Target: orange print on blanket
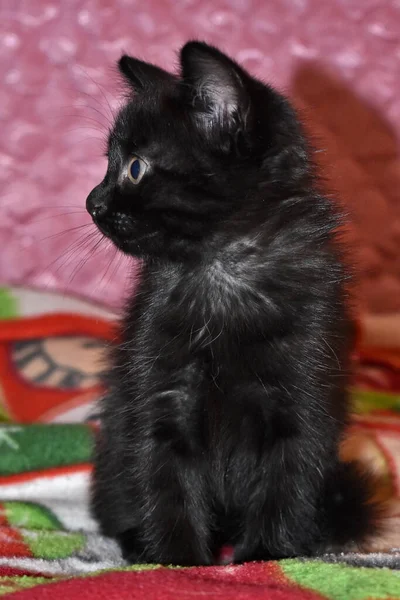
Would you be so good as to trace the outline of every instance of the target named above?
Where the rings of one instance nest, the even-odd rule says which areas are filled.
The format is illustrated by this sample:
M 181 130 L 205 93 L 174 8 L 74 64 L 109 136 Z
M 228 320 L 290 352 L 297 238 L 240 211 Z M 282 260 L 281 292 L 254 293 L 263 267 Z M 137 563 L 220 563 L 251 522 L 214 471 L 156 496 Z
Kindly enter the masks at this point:
M 23 423 L 46 420 L 47 413 L 57 414 L 63 412 L 63 408 L 87 404 L 98 397 L 102 390 L 99 376 L 102 367 L 101 358 L 104 346 L 108 343 L 115 341 L 117 333 L 114 325 L 106 320 L 71 314 L 53 314 L 30 318 L 20 318 L 3 321 L 0 326 L 0 379 L 3 407 L 0 413 L 4 412 L 8 419 Z

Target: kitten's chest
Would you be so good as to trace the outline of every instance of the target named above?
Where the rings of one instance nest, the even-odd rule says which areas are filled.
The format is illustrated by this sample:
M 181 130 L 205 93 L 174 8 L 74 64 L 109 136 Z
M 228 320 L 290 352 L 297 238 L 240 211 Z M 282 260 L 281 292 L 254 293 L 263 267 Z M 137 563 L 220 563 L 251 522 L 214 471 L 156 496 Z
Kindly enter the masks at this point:
M 259 276 L 259 268 L 242 257 L 238 256 L 227 262 L 218 257 L 192 270 L 186 270 L 171 288 L 167 301 L 170 311 L 184 319 L 191 329 L 191 339 L 201 338 L 205 336 L 224 336 L 224 330 L 228 333 L 237 326 L 241 327 L 244 321 L 248 321 L 255 317 L 261 308 L 266 308 L 268 301 L 258 280 Z
M 138 302 L 134 305 L 135 335 L 148 340 L 149 345 L 153 346 L 158 343 L 160 351 L 167 344 L 166 348 L 183 350 L 192 354 L 207 352 L 215 359 L 217 354 L 226 355 L 232 347 L 243 342 L 246 336 L 246 331 L 254 331 L 260 327 L 262 313 L 268 308 L 268 300 L 257 280 L 259 274 L 254 265 L 239 256 L 232 256 L 228 262 L 220 257 L 190 267 L 174 266 L 170 265 L 147 272 L 138 295 Z

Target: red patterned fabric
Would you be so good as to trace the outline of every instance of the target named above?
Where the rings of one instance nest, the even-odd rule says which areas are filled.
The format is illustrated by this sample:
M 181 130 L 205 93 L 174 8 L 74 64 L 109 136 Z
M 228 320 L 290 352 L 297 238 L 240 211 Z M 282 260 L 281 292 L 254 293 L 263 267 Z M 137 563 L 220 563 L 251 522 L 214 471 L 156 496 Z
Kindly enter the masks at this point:
M 180 570 L 159 569 L 141 572 L 108 573 L 97 577 L 71 580 L 53 584 L 40 586 L 10 595 L 13 600 L 53 600 L 57 598 L 72 600 L 190 600 L 197 598 L 225 600 L 320 600 L 324 597 L 313 591 L 301 588 L 286 578 L 276 564 L 248 564 L 243 566 L 229 567 L 195 568 Z

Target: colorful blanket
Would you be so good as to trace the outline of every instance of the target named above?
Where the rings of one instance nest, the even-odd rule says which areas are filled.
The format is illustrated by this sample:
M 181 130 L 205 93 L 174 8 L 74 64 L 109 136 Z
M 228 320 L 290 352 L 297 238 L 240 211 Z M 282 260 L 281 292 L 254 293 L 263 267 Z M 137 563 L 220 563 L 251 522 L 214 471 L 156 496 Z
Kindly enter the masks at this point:
M 31 290 L 11 289 L 0 292 L 0 412 L 3 421 L 0 427 L 0 595 L 17 599 L 78 598 L 83 600 L 95 598 L 186 599 L 197 597 L 248 599 L 266 598 L 271 599 L 400 599 L 400 510 L 400 317 L 364 318 L 361 323 L 352 393 L 356 412 L 351 429 L 342 449 L 344 458 L 357 457 L 374 469 L 382 483 L 377 493 L 389 502 L 390 512 L 384 534 L 372 543 L 369 552 L 328 555 L 312 560 L 301 558 L 276 562 L 196 568 L 167 568 L 154 565 L 126 566 L 114 542 L 99 535 L 88 509 L 91 452 L 96 429 L 96 400 L 101 392 L 99 376 L 103 346 L 114 342 L 116 334 L 112 314 L 81 301 L 40 294 Z

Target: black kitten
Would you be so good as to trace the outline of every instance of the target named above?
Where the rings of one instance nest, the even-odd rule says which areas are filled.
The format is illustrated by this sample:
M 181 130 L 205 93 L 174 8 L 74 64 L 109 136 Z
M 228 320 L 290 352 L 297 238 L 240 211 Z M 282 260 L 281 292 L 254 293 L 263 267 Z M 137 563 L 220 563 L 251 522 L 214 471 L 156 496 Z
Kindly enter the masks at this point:
M 339 220 L 332 203 L 318 191 L 306 141 L 291 105 L 277 92 L 253 78 L 216 48 L 192 41 L 181 50 L 181 72 L 178 77 L 128 56 L 121 57 L 119 68 L 132 89 L 126 106 L 121 110 L 109 138 L 106 178 L 88 195 L 87 207 L 99 229 L 127 254 L 143 259 L 140 289 L 127 307 L 120 344 L 114 353 L 107 379 L 108 393 L 102 407 L 102 429 L 97 448 L 93 486 L 93 508 L 105 534 L 118 538 L 128 561 L 188 565 L 212 563 L 221 545 L 233 544 L 235 562 L 320 553 L 351 542 L 362 542 L 371 531 L 373 516 L 366 483 L 353 465 L 341 465 L 337 450 L 347 418 L 346 390 L 349 348 L 349 321 L 346 310 L 345 273 L 334 237 Z

